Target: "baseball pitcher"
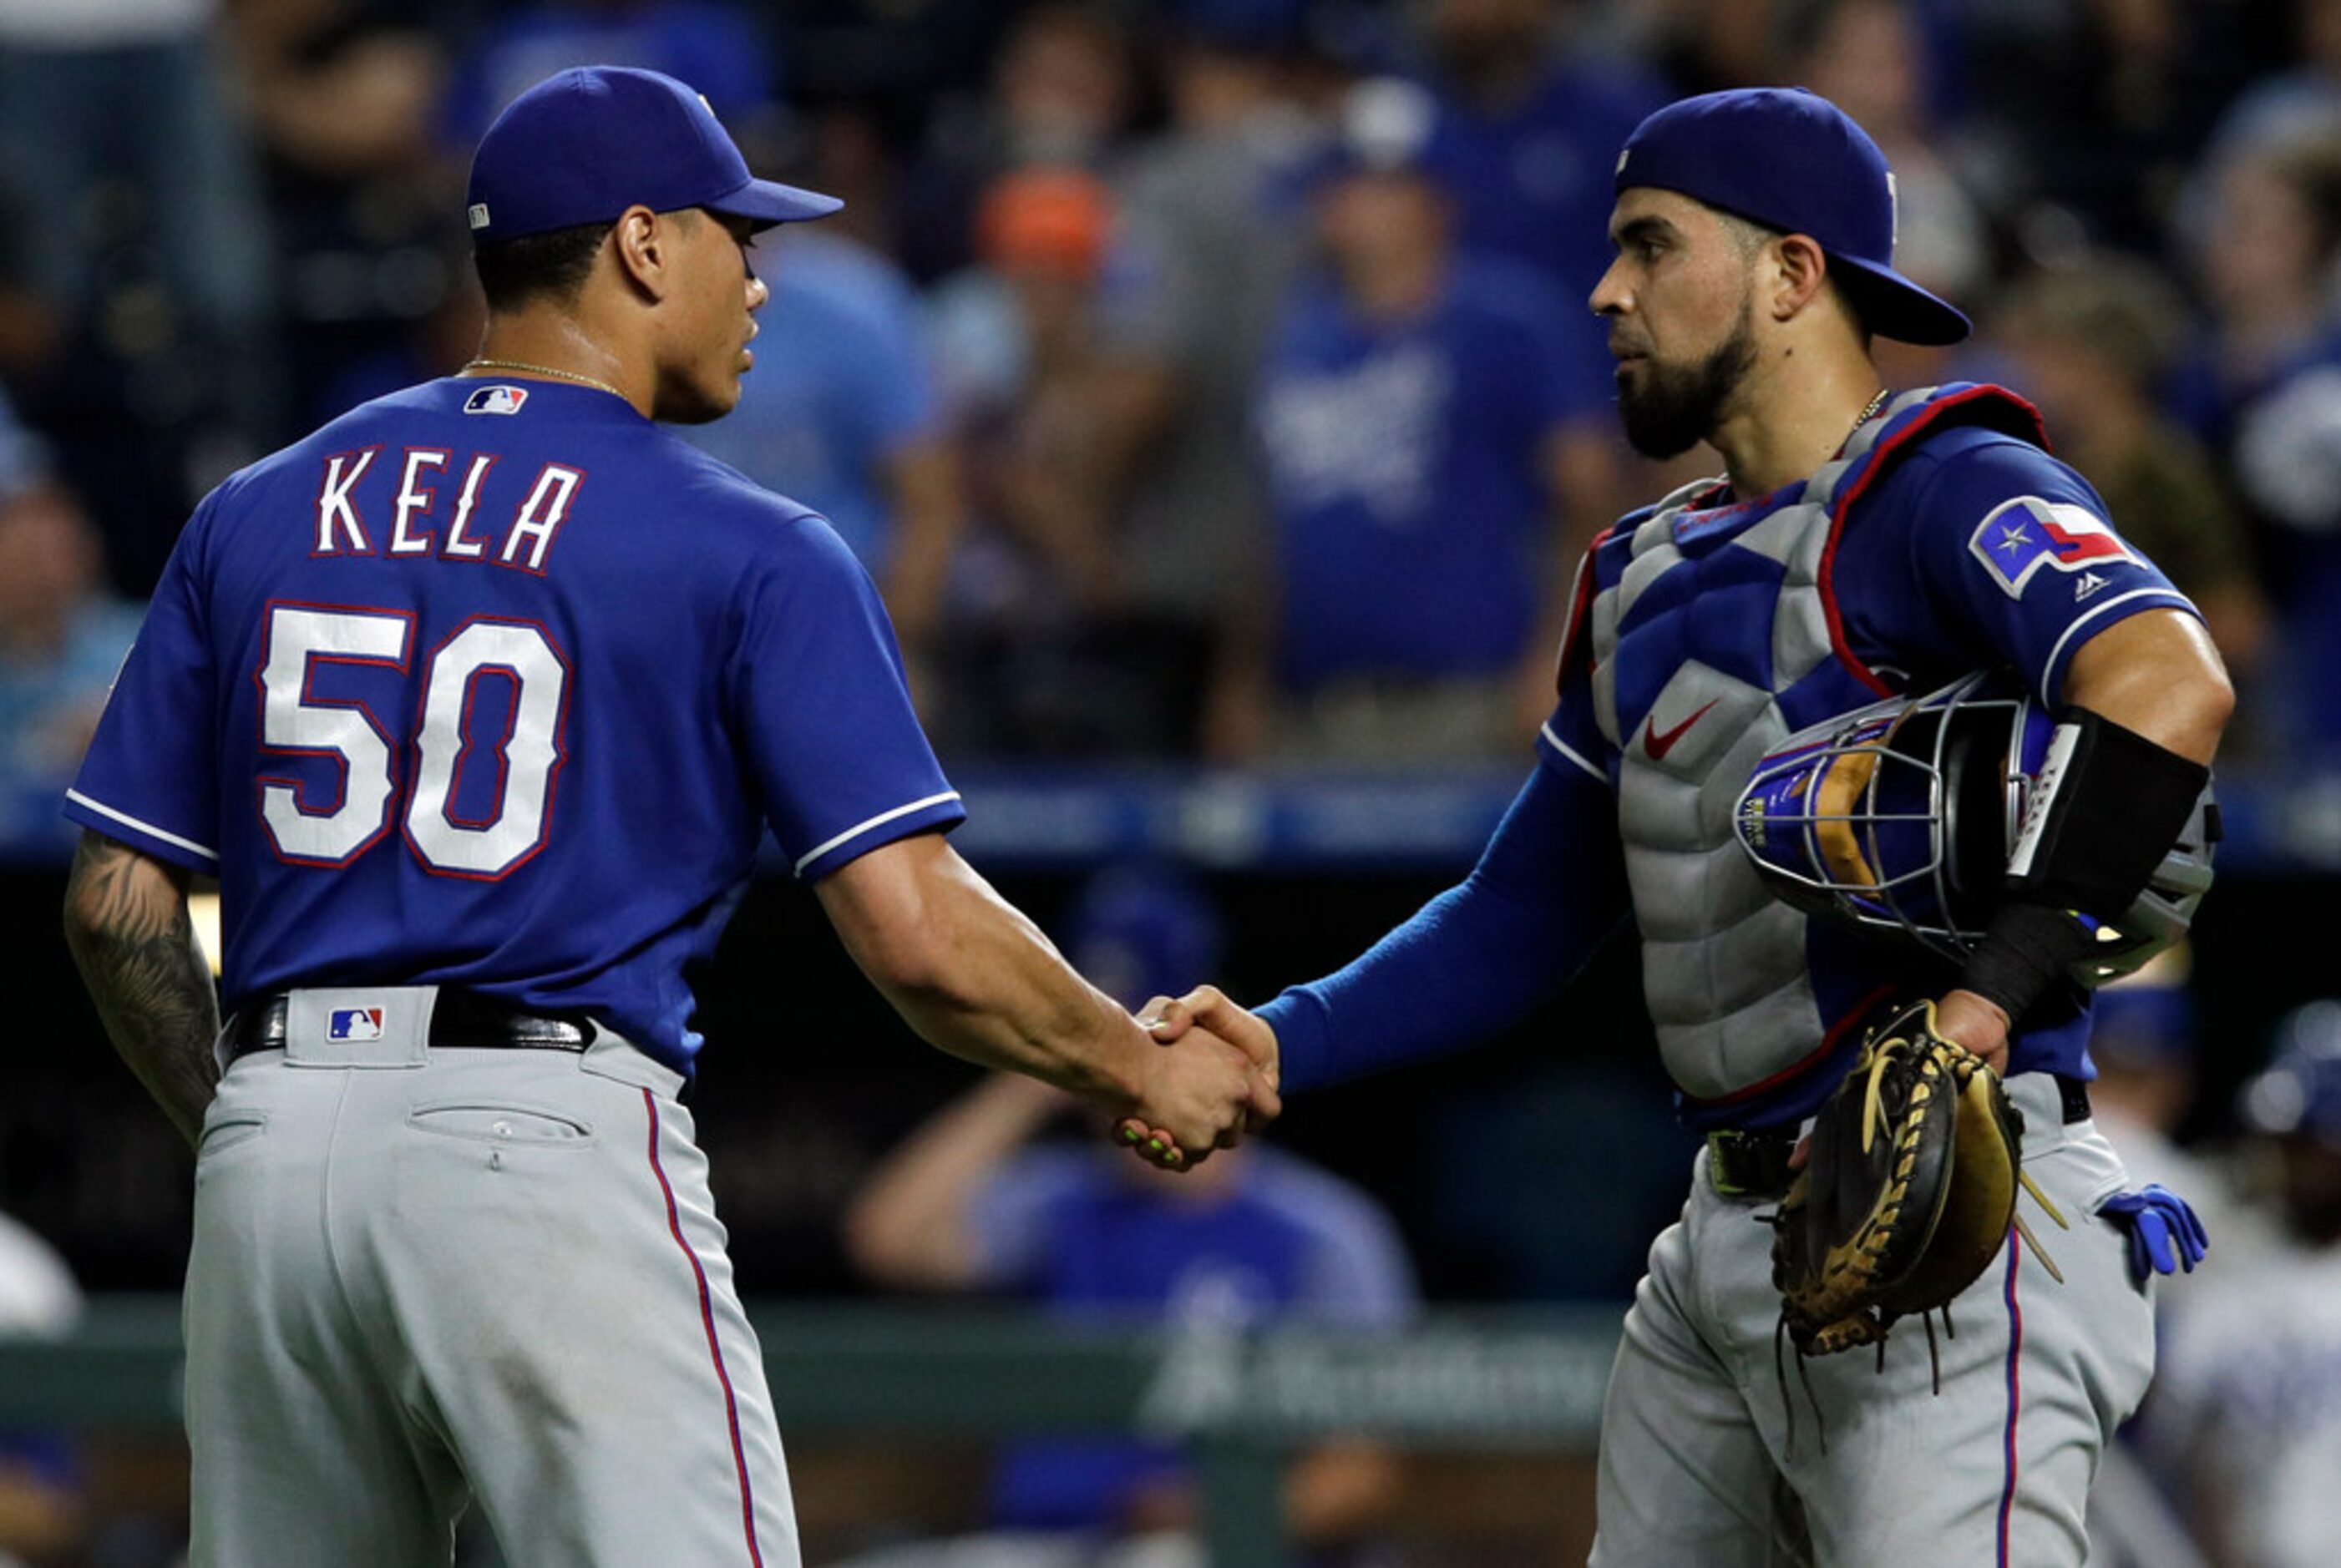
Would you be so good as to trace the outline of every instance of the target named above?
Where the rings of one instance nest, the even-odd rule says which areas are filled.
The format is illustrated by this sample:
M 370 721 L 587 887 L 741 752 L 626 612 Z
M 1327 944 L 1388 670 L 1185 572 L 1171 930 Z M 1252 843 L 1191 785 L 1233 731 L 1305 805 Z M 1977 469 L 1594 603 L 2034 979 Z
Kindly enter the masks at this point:
M 185 1311 L 194 1564 L 242 1568 L 444 1564 L 455 1516 L 475 1498 L 515 1564 L 797 1564 L 792 1504 L 757 1343 L 740 1305 L 684 1099 L 700 1045 L 685 970 L 711 955 L 768 827 L 868 975 L 931 1042 L 980 1062 L 1029 1072 L 1162 1128 L 1161 1158 L 1190 1164 L 1274 1110 L 1273 1087 L 1224 1040 L 1169 1052 L 1079 976 L 947 846 L 963 810 L 913 718 L 889 621 L 868 580 L 823 519 L 755 487 L 654 423 L 714 420 L 736 403 L 765 289 L 749 264 L 756 231 L 834 212 L 835 199 L 755 179 L 699 94 L 655 73 L 591 67 L 553 75 L 507 107 L 477 149 L 467 212 L 491 317 L 480 356 L 460 373 L 370 403 L 228 480 L 203 501 L 178 543 L 66 809 L 87 829 L 68 889 L 68 937 L 115 1044 L 199 1152 Z M 226 1024 L 190 939 L 184 892 L 190 872 L 221 880 Z

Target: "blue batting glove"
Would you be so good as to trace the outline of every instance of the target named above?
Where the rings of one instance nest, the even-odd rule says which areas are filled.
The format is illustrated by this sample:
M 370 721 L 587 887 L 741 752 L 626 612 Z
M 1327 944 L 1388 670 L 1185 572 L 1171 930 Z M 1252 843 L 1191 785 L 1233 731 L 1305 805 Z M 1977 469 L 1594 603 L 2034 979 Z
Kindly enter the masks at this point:
M 2138 1192 L 2119 1192 L 2101 1205 L 2099 1212 L 2124 1228 L 2128 1240 L 2131 1271 L 2141 1284 L 2154 1274 L 2171 1275 L 2182 1270 L 2191 1273 L 2208 1250 L 2208 1236 L 2203 1223 L 2184 1198 L 2157 1184 L 2149 1184 Z

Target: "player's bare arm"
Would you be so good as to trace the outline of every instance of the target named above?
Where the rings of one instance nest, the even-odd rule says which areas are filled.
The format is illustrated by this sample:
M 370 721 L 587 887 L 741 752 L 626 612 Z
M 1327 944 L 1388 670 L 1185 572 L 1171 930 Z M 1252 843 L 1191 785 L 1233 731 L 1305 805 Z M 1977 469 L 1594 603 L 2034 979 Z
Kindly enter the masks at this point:
M 2235 694 L 2216 649 L 2199 620 L 2176 610 L 2157 609 L 2129 617 L 2083 643 L 2073 657 L 2066 680 L 2066 700 L 2188 761 L 2208 765 L 2233 710 Z M 1983 1056 L 1997 1069 L 2006 1067 L 2011 1022 L 2004 1007 L 1970 990 L 1955 989 L 1942 998 L 1937 1017 L 1941 1033 Z
M 981 1251 L 971 1216 L 972 1200 L 1005 1165 L 1071 1104 L 1063 1093 L 1033 1078 L 1002 1073 L 985 1079 L 965 1096 L 942 1109 L 884 1159 L 844 1216 L 842 1234 L 848 1254 L 868 1277 L 891 1286 L 921 1290 L 961 1290 L 980 1284 Z
M 1171 1146 L 1157 1152 L 1170 1164 L 1192 1163 L 1237 1140 L 1250 1118 L 1264 1121 L 1278 1110 L 1273 1083 L 1255 1074 L 1252 1057 L 1208 1032 L 1178 1051 L 1164 1051 L 1114 1002 L 1078 976 L 1033 923 L 1004 900 L 938 835 L 922 833 L 861 856 L 817 885 L 823 907 L 860 968 L 920 1035 L 946 1051 L 983 1065 L 1024 1073 L 1080 1095 L 1116 1116 L 1136 1116 L 1169 1135 Z
M 2067 682 L 2067 700 L 2112 720 L 2166 749 L 2198 763 L 2210 763 L 2234 707 L 2235 694 L 2221 660 L 2203 624 L 2194 617 L 2173 610 L 2157 610 L 2127 618 L 2081 645 L 2073 657 Z
M 84 831 L 68 881 L 64 934 L 115 1047 L 193 1146 L 218 1078 L 212 1048 L 220 1027 L 216 992 L 189 918 L 186 871 L 94 832 Z

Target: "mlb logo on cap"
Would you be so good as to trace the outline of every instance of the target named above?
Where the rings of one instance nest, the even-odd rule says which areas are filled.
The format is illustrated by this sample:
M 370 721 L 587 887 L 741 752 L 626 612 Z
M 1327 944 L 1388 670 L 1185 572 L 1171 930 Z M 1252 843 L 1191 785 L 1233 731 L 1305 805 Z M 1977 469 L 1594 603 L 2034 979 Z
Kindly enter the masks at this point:
M 2020 496 L 2006 502 L 1987 515 L 1971 536 L 1970 550 L 2010 597 L 2020 599 L 2029 580 L 2045 565 L 2067 574 L 2106 563 L 2131 561 L 2134 558 L 2107 524 L 2082 507 Z
M 510 384 L 496 384 L 481 388 L 469 395 L 463 406 L 463 412 L 469 414 L 487 414 L 510 415 L 520 412 L 529 394 L 526 389 Z
M 379 1007 L 335 1009 L 328 1015 L 327 1038 L 335 1041 L 360 1041 L 379 1040 L 384 1035 L 384 1009 Z

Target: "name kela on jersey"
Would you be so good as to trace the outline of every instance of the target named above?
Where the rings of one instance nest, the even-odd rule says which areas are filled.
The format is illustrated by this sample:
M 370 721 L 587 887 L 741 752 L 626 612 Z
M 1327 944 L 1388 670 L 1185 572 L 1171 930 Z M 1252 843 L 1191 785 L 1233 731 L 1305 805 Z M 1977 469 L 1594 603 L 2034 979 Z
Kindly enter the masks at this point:
M 491 506 L 483 513 L 482 491 L 501 457 L 493 452 L 465 454 L 453 506 L 443 511 L 438 500 L 443 476 L 459 471 L 453 452 L 443 448 L 405 447 L 394 466 L 398 476 L 393 493 L 385 481 L 365 485 L 384 448 L 376 446 L 324 456 L 315 501 L 316 528 L 314 555 L 433 557 L 445 560 L 481 561 L 541 575 L 559 529 L 570 513 L 584 474 L 582 469 L 544 461 L 517 503 L 506 511 Z

